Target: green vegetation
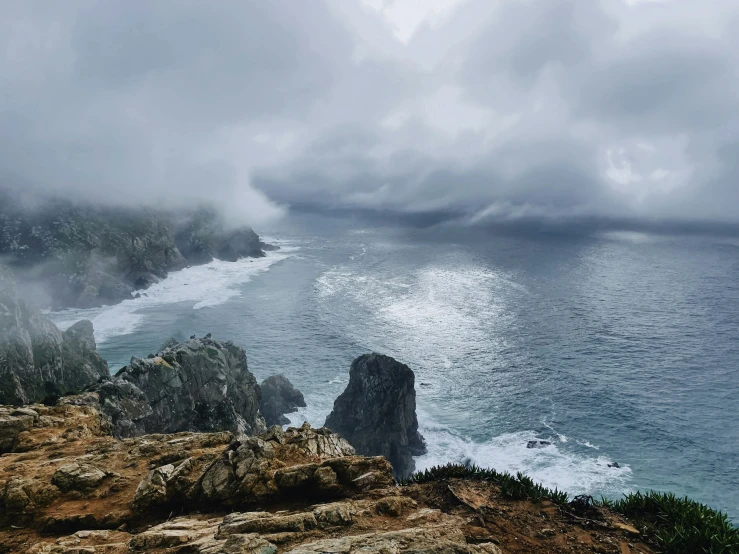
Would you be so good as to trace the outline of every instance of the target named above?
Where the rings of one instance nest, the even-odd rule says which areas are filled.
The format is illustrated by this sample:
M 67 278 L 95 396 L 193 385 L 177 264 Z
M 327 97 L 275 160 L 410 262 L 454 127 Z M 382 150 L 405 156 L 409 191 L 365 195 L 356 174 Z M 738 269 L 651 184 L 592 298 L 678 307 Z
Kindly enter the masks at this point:
M 509 498 L 519 500 L 531 500 L 537 502 L 544 500 L 550 500 L 558 504 L 566 503 L 568 499 L 567 493 L 561 491 L 549 489 L 535 482 L 529 477 L 519 472 L 516 476 L 506 473 L 501 473 L 491 469 L 480 468 L 473 465 L 450 464 L 443 466 L 433 467 L 422 472 L 415 473 L 406 479 L 399 481 L 400 485 L 418 484 L 446 479 L 457 478 L 492 482 L 499 486 L 503 495 Z
M 733 526 L 725 514 L 685 497 L 678 497 L 673 494 L 651 491 L 632 493 L 619 500 L 602 499 L 598 504 L 631 519 L 663 554 L 739 554 L 739 528 Z M 444 466 L 434 467 L 414 474 L 398 483 L 403 486 L 457 478 L 492 482 L 499 486 L 503 495 L 512 499 L 538 501 L 548 500 L 561 505 L 568 504 L 568 493 L 546 488 L 519 472 L 516 476 L 474 466 L 450 464 Z
M 667 554 L 739 554 L 739 530 L 730 523 L 726 515 L 709 507 L 685 497 L 678 497 L 671 493 L 649 492 L 638 492 L 627 495 L 622 499 L 614 501 L 605 499 L 601 502 L 612 510 L 632 519 L 639 527 L 646 528 L 659 547 Z

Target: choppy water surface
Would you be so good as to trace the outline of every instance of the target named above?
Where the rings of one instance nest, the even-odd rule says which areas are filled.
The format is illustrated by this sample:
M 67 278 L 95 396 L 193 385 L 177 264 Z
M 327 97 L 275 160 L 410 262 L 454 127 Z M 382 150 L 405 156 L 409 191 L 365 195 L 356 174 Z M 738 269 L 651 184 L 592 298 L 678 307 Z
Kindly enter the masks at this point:
M 304 392 L 309 406 L 292 420 L 320 425 L 347 382 L 350 360 L 370 350 L 387 353 L 410 365 L 416 373 L 419 418 L 430 452 L 416 461 L 419 468 L 456 460 L 527 473 L 546 484 L 572 492 L 615 496 L 635 488 L 652 488 L 686 494 L 724 510 L 739 522 L 739 249 L 739 241 L 724 238 L 655 236 L 615 232 L 594 237 L 522 236 L 378 229 L 346 224 L 336 228 L 283 229 L 272 238 L 284 248 L 264 259 L 214 263 L 181 271 L 147 291 L 148 296 L 109 308 L 53 314 L 63 326 L 81 317 L 92 317 L 102 353 L 116 370 L 133 355 L 146 356 L 168 338 L 210 333 L 246 346 L 251 370 L 260 378 L 283 372 Z M 526 449 L 528 439 L 546 440 L 553 444 L 541 449 Z M 616 460 L 621 469 L 607 467 Z

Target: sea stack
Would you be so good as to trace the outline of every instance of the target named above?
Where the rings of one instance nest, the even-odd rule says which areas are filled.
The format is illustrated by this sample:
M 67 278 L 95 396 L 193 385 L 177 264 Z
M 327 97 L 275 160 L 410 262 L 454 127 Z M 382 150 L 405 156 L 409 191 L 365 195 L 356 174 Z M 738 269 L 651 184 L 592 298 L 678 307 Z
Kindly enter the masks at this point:
M 333 410 L 327 418 L 325 426 L 343 436 L 360 454 L 372 456 L 384 456 L 392 463 L 396 477 L 403 477 L 413 472 L 415 465 L 413 457 L 426 453 L 425 442 L 418 430 L 414 373 L 409 367 L 387 356 L 374 353 L 361 356 L 353 361 L 350 370 L 350 379 L 347 388 L 335 401 Z
M 302 393 L 294 387 L 290 381 L 283 375 L 274 375 L 264 380 L 261 385 L 261 398 L 260 411 L 266 422 L 267 426 L 278 425 L 286 425 L 290 423 L 289 419 L 284 415 L 295 411 L 300 407 L 307 407 Z

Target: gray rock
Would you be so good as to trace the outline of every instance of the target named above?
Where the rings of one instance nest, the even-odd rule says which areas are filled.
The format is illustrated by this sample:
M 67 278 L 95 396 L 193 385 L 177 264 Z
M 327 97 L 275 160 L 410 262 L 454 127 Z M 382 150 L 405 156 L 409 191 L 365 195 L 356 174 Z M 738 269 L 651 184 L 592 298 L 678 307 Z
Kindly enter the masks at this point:
M 18 298 L 13 273 L 0 265 L 0 404 L 20 405 L 79 391 L 98 382 L 102 378 L 109 375 L 107 365 L 97 352 L 91 323 L 86 321 L 79 322 L 63 333 L 47 318 L 35 309 L 30 308 Z
M 297 408 L 306 406 L 304 398 L 301 392 L 296 389 L 284 375 L 277 375 L 266 378 L 262 383 L 260 387 L 262 400 L 261 398 L 260 410 L 268 426 L 277 425 L 286 425 L 290 423 L 289 419 L 285 417 L 285 414 L 296 411 Z
M 132 429 L 134 433 L 141 429 L 148 433 L 172 433 L 184 431 L 230 431 L 237 435 L 258 433 L 267 429 L 259 412 L 260 392 L 256 380 L 248 369 L 245 350 L 231 343 L 209 338 L 202 338 L 175 344 L 168 340 L 165 348 L 159 351 L 155 357 L 145 359 L 135 358 L 116 375 L 115 382 L 124 381 L 133 385 L 144 394 L 151 411 L 147 415 L 134 388 L 129 390 L 121 397 L 134 399 L 137 407 L 137 418 L 125 417 L 126 410 L 120 415 L 118 421 L 130 420 L 133 424 Z M 117 425 L 121 430 L 125 425 Z
M 347 388 L 335 401 L 333 410 L 327 418 L 325 426 L 338 433 L 353 445 L 358 454 L 386 457 L 392 463 L 396 476 L 402 477 L 412 472 L 415 467 L 413 456 L 423 455 L 426 451 L 424 440 L 418 431 L 415 399 L 414 374 L 409 367 L 387 356 L 376 354 L 368 354 L 355 359 L 350 368 L 350 379 Z
M 66 492 L 73 490 L 80 491 L 89 491 L 98 487 L 108 476 L 106 472 L 91 464 L 74 462 L 60 467 L 52 476 L 51 483 L 59 488 L 61 491 Z
M 139 436 L 146 433 L 145 419 L 153 415 L 154 411 L 150 405 L 147 396 L 134 384 L 122 379 L 106 380 L 100 384 L 98 390 L 99 403 L 101 412 L 110 419 L 114 436 L 122 438 Z

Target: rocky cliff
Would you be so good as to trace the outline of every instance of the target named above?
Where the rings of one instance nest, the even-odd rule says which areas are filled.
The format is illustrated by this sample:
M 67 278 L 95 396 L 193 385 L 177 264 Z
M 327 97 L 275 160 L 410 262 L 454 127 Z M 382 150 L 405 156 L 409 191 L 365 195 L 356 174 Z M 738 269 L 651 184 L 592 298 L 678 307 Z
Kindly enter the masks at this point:
M 101 387 L 100 396 L 104 411 L 111 414 L 116 434 L 120 436 L 132 436 L 144 433 L 162 433 L 186 431 L 230 431 L 236 435 L 251 434 L 265 430 L 266 426 L 259 410 L 261 395 L 256 379 L 249 370 L 244 349 L 229 342 L 219 341 L 208 335 L 200 339 L 194 337 L 182 343 L 172 339 L 163 345 L 157 354 L 148 358 L 132 358 L 131 363 L 120 370 L 112 381 Z
M 283 431 L 277 428 L 237 442 L 229 432 L 158 434 L 120 440 L 112 437 L 104 415 L 78 398 L 68 397 L 55 406 L 34 405 L 21 409 L 0 407 L 0 440 L 14 445 L 13 452 L 0 457 L 0 552 L 19 554 L 297 554 L 342 553 L 515 554 L 652 553 L 637 529 L 603 507 L 589 512 L 585 518 L 570 505 L 513 498 L 493 482 L 451 477 L 397 487 L 389 464 L 384 458 L 358 456 L 347 442 L 327 429 L 293 428 Z
M 146 288 L 163 278 L 171 271 L 211 261 L 214 257 L 232 261 L 245 257 L 264 256 L 264 245 L 250 227 L 229 229 L 214 210 L 203 209 L 192 212 L 175 213 L 162 209 L 107 208 L 74 204 L 59 199 L 49 200 L 31 208 L 19 206 L 10 195 L 0 190 L 0 256 L 29 282 L 35 284 L 33 295 L 41 303 L 55 308 L 68 307 L 84 308 L 116 303 L 131 297 L 134 290 Z
M 0 265 L 0 404 L 20 405 L 31 402 L 39 402 L 46 398 L 53 399 L 63 394 L 78 391 L 109 375 L 107 364 L 98 354 L 90 321 L 79 322 L 63 333 L 43 315 L 18 299 L 14 277 L 8 269 Z
M 397 476 L 403 476 L 412 472 L 415 466 L 413 456 L 424 454 L 426 450 L 424 441 L 418 431 L 413 370 L 390 357 L 378 354 L 367 354 L 355 359 L 351 365 L 349 382 L 346 389 L 335 401 L 333 410 L 327 418 L 325 425 L 345 438 L 362 454 L 384 456 L 391 462 Z

